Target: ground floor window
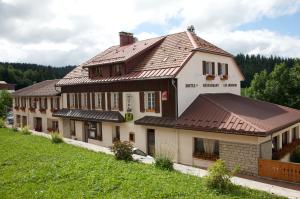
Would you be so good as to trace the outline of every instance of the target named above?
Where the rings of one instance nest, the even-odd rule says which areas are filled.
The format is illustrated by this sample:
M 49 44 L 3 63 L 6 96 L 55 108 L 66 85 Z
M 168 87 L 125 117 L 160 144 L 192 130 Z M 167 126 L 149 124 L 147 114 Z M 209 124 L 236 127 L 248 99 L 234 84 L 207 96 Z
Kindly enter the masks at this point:
M 129 135 L 129 141 L 131 142 L 135 142 L 135 135 L 132 131 Z
M 218 159 L 219 153 L 219 141 L 210 139 L 196 138 L 194 138 L 194 151 L 193 156 L 197 158 L 205 159 L 209 159 L 214 160 Z
M 102 141 L 102 125 L 103 124 L 99 123 L 98 127 L 96 122 L 87 122 L 87 130 L 88 138 L 93 139 L 99 140 Z
M 19 127 L 20 127 L 21 121 L 21 116 L 20 115 L 16 115 L 16 126 Z
M 59 131 L 58 121 L 52 121 L 52 130 L 55 131 Z
M 35 131 L 43 132 L 42 131 L 42 118 L 37 117 L 35 118 L 34 119 L 35 125 L 34 123 Z
M 22 124 L 23 128 L 25 126 L 27 126 L 27 118 L 28 117 L 24 116 L 22 118 Z
M 113 141 L 113 142 L 120 141 L 120 126 L 115 126 L 115 130 L 113 134 L 113 139 L 112 137 Z

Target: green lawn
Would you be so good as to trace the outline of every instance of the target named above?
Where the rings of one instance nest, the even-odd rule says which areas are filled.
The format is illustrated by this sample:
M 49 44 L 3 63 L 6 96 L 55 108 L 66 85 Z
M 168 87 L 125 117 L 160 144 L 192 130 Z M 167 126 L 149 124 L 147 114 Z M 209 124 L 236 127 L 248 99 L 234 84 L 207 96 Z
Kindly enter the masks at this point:
M 23 135 L 7 129 L 0 129 L 0 198 L 109 198 L 252 198 L 274 198 L 274 195 L 270 195 L 266 193 L 238 187 L 230 194 L 220 194 L 204 189 L 201 178 L 174 172 L 162 171 L 157 169 L 153 166 L 134 162 L 128 163 L 121 161 L 116 161 L 113 156 L 93 152 L 66 144 L 52 144 L 49 139 L 31 135 Z

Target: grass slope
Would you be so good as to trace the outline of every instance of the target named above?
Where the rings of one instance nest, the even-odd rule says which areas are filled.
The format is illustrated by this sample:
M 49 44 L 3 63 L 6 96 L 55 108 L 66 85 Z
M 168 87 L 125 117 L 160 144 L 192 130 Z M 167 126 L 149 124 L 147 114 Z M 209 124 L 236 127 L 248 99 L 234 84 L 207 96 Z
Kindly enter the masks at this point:
M 66 144 L 52 144 L 49 139 L 31 135 L 23 135 L 8 129 L 0 129 L 0 198 L 252 198 L 274 198 L 274 196 L 266 193 L 240 187 L 236 187 L 235 191 L 227 194 L 221 194 L 207 190 L 203 186 L 201 178 L 196 177 L 175 172 L 162 171 L 157 169 L 153 166 L 134 162 L 128 163 L 121 161 L 116 161 L 113 156 L 93 152 Z

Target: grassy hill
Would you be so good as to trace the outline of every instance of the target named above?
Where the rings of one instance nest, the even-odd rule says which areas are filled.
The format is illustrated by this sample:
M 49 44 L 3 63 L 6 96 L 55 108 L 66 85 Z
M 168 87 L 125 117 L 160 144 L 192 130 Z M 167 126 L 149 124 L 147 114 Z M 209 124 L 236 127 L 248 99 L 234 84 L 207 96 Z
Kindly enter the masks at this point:
M 115 160 L 113 156 L 93 152 L 66 144 L 52 144 L 48 139 L 31 135 L 24 135 L 8 129 L 0 129 L 0 198 L 173 198 L 247 198 L 251 199 L 260 198 L 277 198 L 270 194 L 237 186 L 233 192 L 222 194 L 207 190 L 203 186 L 203 182 L 201 178 L 176 172 L 163 171 L 158 169 L 151 165 L 146 165 L 135 162 L 125 162 Z

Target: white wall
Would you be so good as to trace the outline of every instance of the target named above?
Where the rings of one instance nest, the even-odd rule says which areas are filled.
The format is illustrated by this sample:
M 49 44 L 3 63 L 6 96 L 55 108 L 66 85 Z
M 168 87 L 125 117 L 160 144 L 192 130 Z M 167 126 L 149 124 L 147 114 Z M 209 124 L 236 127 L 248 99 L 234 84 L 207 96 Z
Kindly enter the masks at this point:
M 196 52 L 190 59 L 176 77 L 178 81 L 178 114 L 181 115 L 185 109 L 189 106 L 198 95 L 202 93 L 232 93 L 240 95 L 240 82 L 243 78 L 241 73 L 239 71 L 238 67 L 232 58 L 223 56 L 210 54 L 201 52 Z M 202 66 L 202 61 L 211 61 L 215 62 L 215 72 L 216 76 L 214 80 L 207 81 L 205 76 L 203 75 Z M 220 80 L 219 76 L 217 75 L 218 71 L 218 62 L 228 64 L 228 80 Z M 219 84 L 219 87 L 203 87 L 203 84 Z M 186 84 L 196 84 L 196 87 L 192 87 L 186 88 Z M 237 87 L 224 87 L 229 84 L 237 84 Z

